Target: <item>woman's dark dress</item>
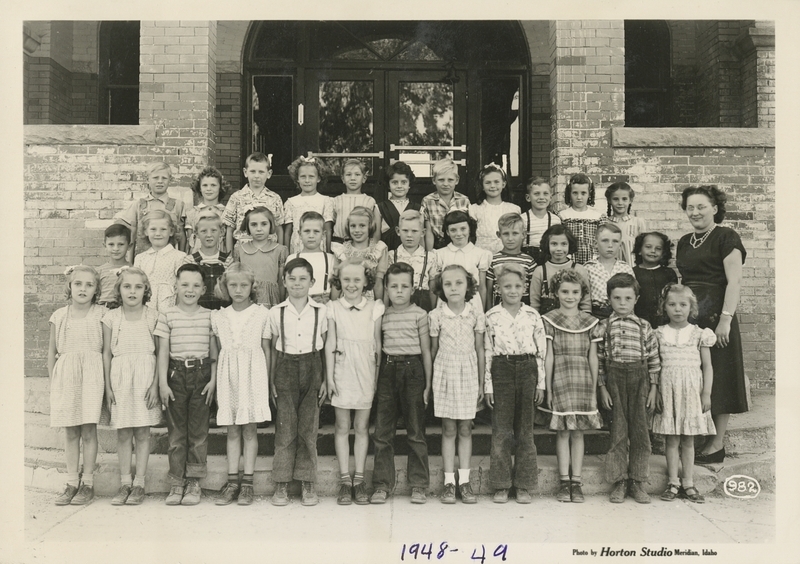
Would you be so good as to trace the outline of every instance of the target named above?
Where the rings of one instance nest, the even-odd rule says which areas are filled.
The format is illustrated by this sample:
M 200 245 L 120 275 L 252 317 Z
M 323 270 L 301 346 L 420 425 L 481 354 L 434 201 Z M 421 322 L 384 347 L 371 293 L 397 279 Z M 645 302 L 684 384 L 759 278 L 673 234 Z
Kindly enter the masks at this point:
M 695 250 L 690 243 L 691 233 L 684 236 L 678 241 L 676 264 L 682 278 L 682 282 L 693 290 L 698 300 L 699 312 L 697 325 L 702 328 L 716 329 L 722 311 L 727 283 L 723 261 L 734 249 L 740 249 L 743 264 L 747 254 L 739 236 L 733 229 L 717 226 L 700 247 Z M 711 347 L 711 353 L 713 372 L 713 384 L 711 398 L 711 410 L 713 415 L 740 413 L 748 411 L 747 391 L 747 380 L 744 371 L 741 335 L 735 314 L 731 322 L 729 343 L 725 348 Z
M 653 269 L 646 269 L 638 265 L 633 268 L 634 274 L 640 286 L 640 294 L 635 306 L 634 313 L 639 317 L 648 321 L 654 329 L 659 326 L 668 323 L 667 317 L 658 315 L 658 309 L 661 292 L 666 285 L 672 282 L 677 282 L 677 276 L 671 268 L 663 266 Z

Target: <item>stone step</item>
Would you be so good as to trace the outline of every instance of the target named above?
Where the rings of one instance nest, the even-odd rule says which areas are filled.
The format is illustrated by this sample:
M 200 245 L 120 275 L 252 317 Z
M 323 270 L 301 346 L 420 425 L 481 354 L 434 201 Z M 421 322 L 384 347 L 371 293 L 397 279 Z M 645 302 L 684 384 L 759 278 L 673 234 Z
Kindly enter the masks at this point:
M 62 451 L 25 448 L 25 486 L 56 492 L 64 490 L 65 470 Z M 100 453 L 94 475 L 95 493 L 100 496 L 112 496 L 119 487 L 119 471 L 116 454 Z M 612 486 L 605 479 L 603 469 L 603 456 L 589 455 L 585 457 L 582 473 L 584 494 L 607 494 Z M 150 455 L 146 477 L 146 489 L 148 493 L 166 493 L 169 489 L 167 455 Z M 322 496 L 334 497 L 338 486 L 338 466 L 334 456 L 320 456 L 318 463 L 317 492 Z M 559 484 L 556 456 L 544 455 L 538 457 L 538 493 L 543 496 L 554 496 Z M 208 476 L 200 482 L 207 495 L 213 495 L 222 488 L 227 479 L 227 462 L 224 456 L 208 456 Z M 488 481 L 489 456 L 473 456 L 470 481 L 476 493 L 489 494 L 494 492 Z M 271 479 L 272 457 L 258 457 L 253 484 L 257 495 L 271 495 L 275 488 Z M 646 489 L 653 495 L 661 495 L 667 484 L 665 457 L 653 455 L 650 460 L 650 479 Z M 718 473 L 697 465 L 694 470 L 695 485 L 701 493 L 706 494 L 716 490 L 719 482 Z M 442 460 L 440 456 L 431 456 L 429 461 L 430 471 L 430 491 L 437 496 L 441 493 L 443 481 Z M 396 456 L 396 495 L 410 495 L 406 472 L 407 456 Z M 368 457 L 365 476 L 371 491 L 373 458 Z M 298 495 L 300 483 L 294 482 L 289 492 Z
M 36 413 L 25 413 L 25 446 L 34 448 L 57 449 L 64 449 L 64 430 L 49 427 L 49 416 Z M 489 456 L 491 445 L 491 426 L 478 421 L 473 432 L 473 453 L 477 456 Z M 609 435 L 607 431 L 585 432 L 585 453 L 590 454 L 604 454 L 609 449 Z M 538 452 L 544 455 L 555 454 L 555 433 L 543 428 L 537 427 L 534 432 L 534 439 Z M 334 445 L 334 429 L 332 424 L 326 424 L 319 429 L 317 444 L 318 454 L 322 456 L 335 454 Z M 224 455 L 226 451 L 226 434 L 224 428 L 211 428 L 209 434 L 208 455 Z M 271 456 L 274 452 L 274 425 L 270 424 L 267 428 L 258 428 L 259 456 Z M 167 427 L 152 427 L 151 432 L 151 454 L 167 454 L 168 446 Z M 117 446 L 116 430 L 105 427 L 98 427 L 99 452 L 115 453 Z M 441 454 L 441 426 L 430 425 L 425 429 L 429 452 L 432 456 Z M 409 451 L 407 442 L 405 429 L 398 429 L 394 442 L 395 452 L 399 455 L 407 455 Z M 355 434 L 351 431 L 350 440 L 352 449 Z M 370 440 L 369 453 L 373 454 L 373 444 Z M 374 426 L 370 426 L 370 432 L 374 431 Z

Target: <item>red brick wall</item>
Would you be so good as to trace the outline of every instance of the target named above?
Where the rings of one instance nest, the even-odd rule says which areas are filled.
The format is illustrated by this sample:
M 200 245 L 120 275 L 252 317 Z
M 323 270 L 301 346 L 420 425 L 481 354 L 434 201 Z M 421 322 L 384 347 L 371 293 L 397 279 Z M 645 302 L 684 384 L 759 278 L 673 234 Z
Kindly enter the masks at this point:
M 217 101 L 215 110 L 216 122 L 216 166 L 222 173 L 228 186 L 228 193 L 237 190 L 241 187 L 243 161 L 246 155 L 242 155 L 242 75 L 238 73 L 217 73 Z
M 753 388 L 772 388 L 775 383 L 775 148 L 675 148 L 669 147 L 647 148 L 613 148 L 613 166 L 588 170 L 594 179 L 607 175 L 629 182 L 636 192 L 632 213 L 646 220 L 648 228 L 666 233 L 674 243 L 691 228 L 680 206 L 680 193 L 687 185 L 716 184 L 725 191 L 728 197 L 727 213 L 724 225 L 734 228 L 741 236 L 747 252 L 743 273 L 743 282 L 738 312 L 745 353 L 745 369 Z M 612 179 L 605 177 L 604 185 Z

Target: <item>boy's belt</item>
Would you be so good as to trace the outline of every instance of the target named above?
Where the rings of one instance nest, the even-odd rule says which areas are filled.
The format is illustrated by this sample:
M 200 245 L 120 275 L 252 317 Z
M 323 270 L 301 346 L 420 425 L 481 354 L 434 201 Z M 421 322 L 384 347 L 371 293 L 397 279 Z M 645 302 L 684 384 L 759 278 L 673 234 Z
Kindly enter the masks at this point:
M 198 358 L 188 359 L 172 359 L 172 357 L 169 361 L 170 366 L 173 368 L 178 368 L 182 367 L 189 368 L 194 368 L 211 364 L 209 358 L 196 359 Z
M 301 353 L 297 354 L 293 353 L 285 353 L 278 351 L 279 357 L 290 360 L 300 360 L 309 357 L 318 356 L 321 351 L 312 351 L 305 353 Z
M 520 362 L 527 361 L 535 359 L 535 354 L 518 354 L 516 355 L 494 355 L 493 358 L 513 362 Z
M 408 362 L 414 360 L 420 359 L 421 355 L 392 355 L 384 353 L 384 358 L 386 363 L 391 363 Z

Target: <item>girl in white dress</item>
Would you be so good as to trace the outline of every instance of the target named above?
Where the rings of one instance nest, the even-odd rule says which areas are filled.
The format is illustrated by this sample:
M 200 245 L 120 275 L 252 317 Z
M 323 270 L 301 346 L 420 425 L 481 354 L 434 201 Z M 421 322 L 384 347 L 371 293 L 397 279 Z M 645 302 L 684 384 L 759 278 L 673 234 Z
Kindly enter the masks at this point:
M 271 334 L 268 319 L 268 308 L 256 304 L 255 274 L 239 263 L 233 263 L 220 279 L 217 289 L 221 298 L 232 302 L 231 306 L 211 312 L 211 324 L 218 341 L 219 355 L 217 365 L 217 424 L 226 426 L 227 440 L 228 480 L 216 505 L 226 505 L 238 498 L 238 505 L 250 505 L 253 500 L 253 477 L 258 447 L 257 434 L 257 423 L 270 420 L 268 367 L 270 359 L 270 344 Z M 243 459 L 244 471 L 240 484 L 238 479 L 240 453 Z
M 91 266 L 79 265 L 66 268 L 68 305 L 54 312 L 50 319 L 50 335 L 47 364 L 50 381 L 51 427 L 64 427 L 66 436 L 65 449 L 67 480 L 64 492 L 56 498 L 56 505 L 84 505 L 93 498 L 93 475 L 97 453 L 97 424 L 100 418 L 104 389 L 103 363 L 102 358 L 103 336 L 101 319 L 106 310 L 95 303 L 100 292 L 99 273 Z M 81 441 L 84 449 L 84 474 L 79 478 Z
M 510 213 L 522 214 L 520 207 L 510 202 L 510 195 L 507 189 L 507 180 L 505 171 L 499 166 L 494 163 L 488 163 L 479 174 L 478 183 L 480 191 L 476 204 L 469 205 L 469 215 L 477 221 L 477 233 L 475 245 L 480 248 L 487 250 L 493 254 L 502 250 L 504 246 L 498 236 L 498 221 L 501 216 Z
M 145 492 L 145 479 L 150 451 L 150 426 L 158 424 L 161 418 L 160 401 L 156 368 L 155 341 L 153 335 L 158 319 L 158 310 L 146 305 L 152 296 L 150 284 L 145 273 L 139 267 L 122 268 L 115 285 L 115 301 L 122 305 L 105 313 L 103 320 L 103 356 L 106 402 L 111 414 L 111 426 L 117 429 L 117 448 L 121 480 L 120 490 L 112 499 L 112 505 L 137 505 L 143 503 Z M 132 443 L 134 436 L 136 451 L 136 475 L 131 485 L 131 467 Z
M 693 485 L 694 439 L 696 435 L 715 435 L 716 431 L 710 410 L 713 375 L 710 349 L 716 342 L 716 336 L 710 328 L 702 329 L 688 321 L 698 315 L 697 300 L 691 288 L 671 282 L 663 291 L 659 313 L 668 315 L 669 323 L 656 329 L 661 359 L 660 392 L 661 410 L 657 410 L 652 423 L 653 432 L 666 435 L 666 457 L 668 473 L 668 487 L 661 496 L 661 500 L 672 501 L 678 496 L 697 503 L 704 503 L 704 498 Z

